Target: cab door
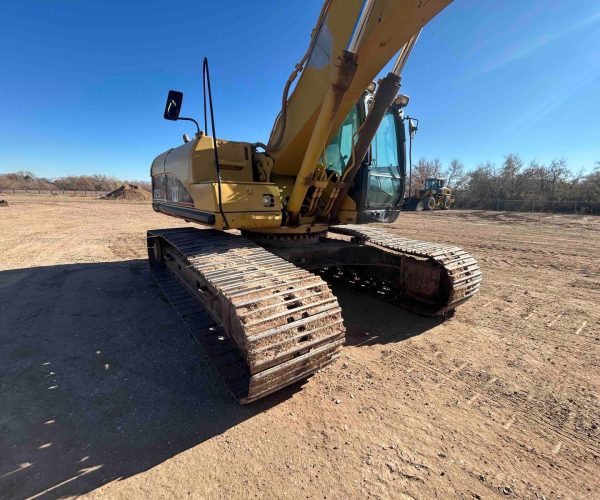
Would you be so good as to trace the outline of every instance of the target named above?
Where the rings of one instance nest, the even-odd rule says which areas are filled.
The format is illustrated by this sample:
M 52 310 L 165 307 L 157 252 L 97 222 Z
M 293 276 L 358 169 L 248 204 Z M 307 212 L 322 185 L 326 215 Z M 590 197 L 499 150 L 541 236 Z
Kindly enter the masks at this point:
M 404 194 L 406 173 L 405 128 L 397 108 L 393 105 L 387 111 L 370 146 L 370 151 L 364 161 L 358 180 L 350 194 L 358 205 L 358 222 L 392 222 L 396 220 L 400 212 Z

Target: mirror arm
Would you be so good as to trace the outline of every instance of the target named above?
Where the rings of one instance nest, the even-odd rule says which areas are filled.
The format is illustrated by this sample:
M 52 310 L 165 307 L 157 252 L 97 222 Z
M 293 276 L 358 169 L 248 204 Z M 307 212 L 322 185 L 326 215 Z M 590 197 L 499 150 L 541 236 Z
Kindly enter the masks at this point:
M 418 131 L 419 121 L 418 119 L 407 115 L 407 116 L 403 118 L 408 121 L 409 127 L 409 133 L 412 139 L 413 138 L 414 138 L 415 133 Z M 413 121 L 416 122 L 416 125 L 413 124 Z
M 178 120 L 190 121 L 192 122 L 196 125 L 197 131 L 197 137 L 200 137 L 200 130 L 198 122 L 194 119 L 192 118 L 182 117 L 178 117 Z

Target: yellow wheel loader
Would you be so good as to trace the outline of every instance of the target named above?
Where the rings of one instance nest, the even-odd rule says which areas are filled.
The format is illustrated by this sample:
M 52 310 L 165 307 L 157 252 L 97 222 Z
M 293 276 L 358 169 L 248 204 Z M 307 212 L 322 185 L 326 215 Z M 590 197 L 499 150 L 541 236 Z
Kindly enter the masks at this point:
M 452 191 L 449 187 L 445 186 L 445 179 L 441 178 L 429 178 L 424 181 L 421 190 L 415 190 L 415 195 L 404 199 L 404 210 L 415 210 L 417 211 L 438 209 L 447 210 L 451 208 L 453 200 L 452 195 Z
M 198 130 L 192 139 L 184 135 L 184 143 L 156 157 L 151 168 L 154 210 L 203 226 L 150 230 L 147 236 L 150 265 L 155 278 L 239 402 L 246 404 L 311 375 L 337 357 L 345 339 L 343 313 L 327 282 L 337 280 L 421 314 L 445 317 L 478 292 L 482 274 L 474 258 L 457 246 L 416 241 L 364 223 L 393 223 L 401 211 L 406 175 L 405 119 L 402 111 L 409 99 L 399 93 L 401 72 L 423 26 L 447 5 L 450 0 L 325 0 L 307 50 L 284 86 L 281 109 L 266 144 L 217 139 L 208 62 L 203 67 L 205 97 L 204 132 L 194 119 L 180 116 L 183 93 L 170 91 L 163 116 L 169 120 L 191 120 Z M 372 80 L 393 57 L 397 57 L 391 71 L 375 85 Z

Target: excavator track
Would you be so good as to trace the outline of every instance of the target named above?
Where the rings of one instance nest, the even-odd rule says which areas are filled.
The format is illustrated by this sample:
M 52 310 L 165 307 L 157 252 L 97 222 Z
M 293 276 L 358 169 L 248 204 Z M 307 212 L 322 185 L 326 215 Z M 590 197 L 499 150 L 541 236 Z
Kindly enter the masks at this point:
M 375 273 L 361 272 L 361 267 L 337 268 L 331 276 L 363 289 L 372 289 L 381 297 L 420 314 L 446 317 L 454 313 L 455 308 L 468 300 L 478 293 L 482 278 L 482 273 L 474 257 L 459 247 L 409 239 L 393 234 L 381 229 L 360 225 L 343 225 L 328 228 L 330 233 L 351 236 L 356 243 L 375 247 L 380 253 L 379 259 L 383 261 L 387 259 L 400 269 L 400 279 L 392 280 L 379 277 Z
M 216 368 L 236 400 L 243 404 L 252 402 L 297 381 L 305 379 L 338 357 L 345 335 L 340 306 L 326 283 L 322 278 L 275 255 L 245 237 L 210 229 L 179 228 L 148 231 L 147 237 L 150 265 L 157 282 Z

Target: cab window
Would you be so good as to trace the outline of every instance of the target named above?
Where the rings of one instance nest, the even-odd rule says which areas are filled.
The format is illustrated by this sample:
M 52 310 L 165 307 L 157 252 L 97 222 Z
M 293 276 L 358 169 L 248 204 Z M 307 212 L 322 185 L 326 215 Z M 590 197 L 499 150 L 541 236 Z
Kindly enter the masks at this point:
M 385 114 L 371 145 L 371 166 L 369 172 L 369 184 L 367 194 L 366 205 L 372 207 L 397 205 L 402 197 L 401 189 L 403 185 L 400 173 L 397 126 L 395 116 L 389 111 Z
M 346 167 L 351 155 L 354 144 L 356 140 L 355 134 L 359 126 L 358 106 L 354 106 L 342 124 L 338 132 L 326 148 L 324 153 L 326 166 L 326 170 L 334 171 L 341 175 Z
M 429 179 L 425 180 L 425 189 L 428 190 L 432 190 L 436 189 L 436 181 L 432 179 Z
M 396 125 L 394 115 L 387 111 L 379 127 L 372 144 L 373 167 L 378 168 L 383 168 L 390 167 L 392 171 L 399 172 L 398 151 Z

